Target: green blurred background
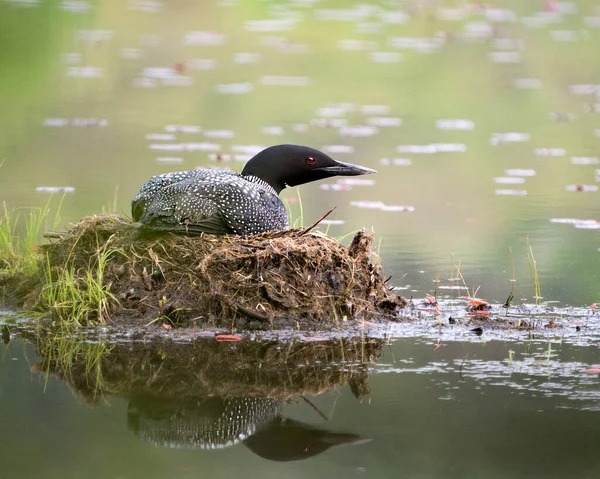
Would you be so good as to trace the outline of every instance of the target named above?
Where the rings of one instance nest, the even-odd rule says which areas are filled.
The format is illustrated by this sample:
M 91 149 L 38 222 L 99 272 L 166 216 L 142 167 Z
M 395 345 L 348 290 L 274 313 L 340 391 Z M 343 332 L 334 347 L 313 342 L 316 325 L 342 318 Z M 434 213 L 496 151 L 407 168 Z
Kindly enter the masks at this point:
M 340 159 L 376 168 L 375 184 L 327 191 L 320 183 L 300 187 L 306 224 L 315 220 L 333 205 L 338 207 L 329 219 L 345 221 L 328 229 L 336 237 L 363 227 L 374 229 L 386 272 L 393 275 L 392 283 L 419 297 L 432 291 L 437 273 L 443 284 L 451 275 L 452 254 L 470 287 L 481 285 L 479 296 L 503 302 L 511 287 L 510 247 L 514 251 L 518 294 L 531 301 L 532 291 L 524 243 L 528 234 L 537 260 L 544 299 L 585 305 L 598 299 L 599 231 L 552 223 L 549 219 L 600 220 L 597 155 L 600 148 L 600 12 L 596 2 L 500 1 L 488 4 L 453 1 L 375 2 L 356 4 L 340 1 L 133 1 L 121 2 L 0 1 L 0 104 L 3 110 L 0 120 L 0 198 L 11 208 L 42 206 L 49 196 L 36 187 L 74 187 L 61 208 L 62 226 L 85 216 L 113 209 L 129 215 L 129 201 L 149 176 L 168 171 L 215 165 L 215 152 L 228 155 L 239 145 L 305 144 L 320 148 L 335 145 L 352 146 L 353 153 L 332 153 Z M 399 145 L 464 144 L 466 151 L 425 154 L 398 152 Z M 536 170 L 523 184 L 496 184 L 493 179 L 514 168 Z M 151 140 L 146 135 L 169 133 L 168 125 L 193 125 L 202 128 L 198 133 L 175 132 L 170 140 Z M 412 212 L 360 208 L 349 203 L 364 201 L 414 207 Z M 529 135 L 528 141 L 496 144 L 494 135 L 514 132 Z M 438 120 L 472 121 L 468 130 L 439 129 Z M 381 123 L 381 116 L 402 124 L 346 131 L 341 125 L 366 126 Z M 152 150 L 150 144 L 188 145 L 188 151 Z M 189 151 L 189 143 L 216 143 L 215 151 Z M 384 159 L 411 160 L 411 166 L 387 165 Z M 541 156 L 535 149 L 559 149 L 560 156 Z M 525 190 L 527 195 L 501 195 L 498 189 Z M 573 164 L 572 156 L 590 158 L 587 165 Z M 219 164 L 241 171 L 242 161 Z M 221 93 L 241 86 L 244 93 Z M 298 196 L 292 189 L 283 196 Z

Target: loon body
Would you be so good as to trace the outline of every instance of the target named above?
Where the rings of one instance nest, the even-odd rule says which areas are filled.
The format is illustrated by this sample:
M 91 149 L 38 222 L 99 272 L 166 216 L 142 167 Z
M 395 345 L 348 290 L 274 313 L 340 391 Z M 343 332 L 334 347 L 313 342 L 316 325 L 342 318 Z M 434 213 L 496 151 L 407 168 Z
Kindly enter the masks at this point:
M 324 153 L 309 147 L 294 145 L 277 145 L 263 150 L 247 162 L 241 174 L 229 170 L 199 169 L 165 174 L 151 177 L 132 201 L 132 218 L 150 228 L 184 232 L 222 234 L 255 234 L 269 231 L 289 229 L 287 210 L 278 195 L 286 186 L 294 186 L 334 176 L 350 176 L 374 173 L 372 169 L 337 161 Z

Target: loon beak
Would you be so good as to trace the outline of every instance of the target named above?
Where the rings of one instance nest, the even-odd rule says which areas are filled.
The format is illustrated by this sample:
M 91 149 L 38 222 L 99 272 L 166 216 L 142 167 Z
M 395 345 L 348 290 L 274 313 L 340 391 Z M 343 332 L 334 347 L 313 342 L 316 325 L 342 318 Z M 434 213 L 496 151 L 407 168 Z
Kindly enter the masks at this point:
M 335 165 L 325 167 L 317 168 L 313 171 L 317 171 L 326 172 L 330 176 L 354 176 L 374 173 L 378 172 L 376 170 L 361 166 L 337 161 Z

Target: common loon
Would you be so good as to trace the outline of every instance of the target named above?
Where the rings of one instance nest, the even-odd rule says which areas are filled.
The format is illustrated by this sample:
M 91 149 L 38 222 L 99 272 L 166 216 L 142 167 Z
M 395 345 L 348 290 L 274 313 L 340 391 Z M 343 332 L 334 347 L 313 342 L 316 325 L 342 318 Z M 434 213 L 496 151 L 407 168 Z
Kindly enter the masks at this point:
M 132 201 L 132 218 L 149 228 L 179 232 L 246 235 L 278 230 L 289 230 L 287 211 L 278 194 L 287 186 L 294 186 L 334 176 L 350 176 L 374 173 L 372 169 L 337 161 L 321 151 L 305 146 L 285 144 L 270 147 L 260 152 L 248 161 L 241 174 L 228 170 L 200 169 L 162 174 L 149 179 Z

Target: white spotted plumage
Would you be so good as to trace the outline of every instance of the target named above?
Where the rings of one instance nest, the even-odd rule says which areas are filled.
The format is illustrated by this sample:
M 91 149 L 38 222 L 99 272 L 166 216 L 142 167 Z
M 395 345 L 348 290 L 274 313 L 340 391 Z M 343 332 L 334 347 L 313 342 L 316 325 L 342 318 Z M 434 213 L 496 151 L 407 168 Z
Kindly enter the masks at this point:
M 208 220 L 219 219 L 224 223 L 220 232 L 215 225 L 203 229 L 211 232 L 241 234 L 255 234 L 268 231 L 289 229 L 287 211 L 274 189 L 267 183 L 253 176 L 244 177 L 237 173 L 229 170 L 197 169 L 186 171 L 169 173 L 152 177 L 143 187 L 133 200 L 133 204 L 144 203 L 144 211 L 140 221 L 148 226 L 169 229 L 178 226 L 191 228 L 195 225 L 201 225 Z

